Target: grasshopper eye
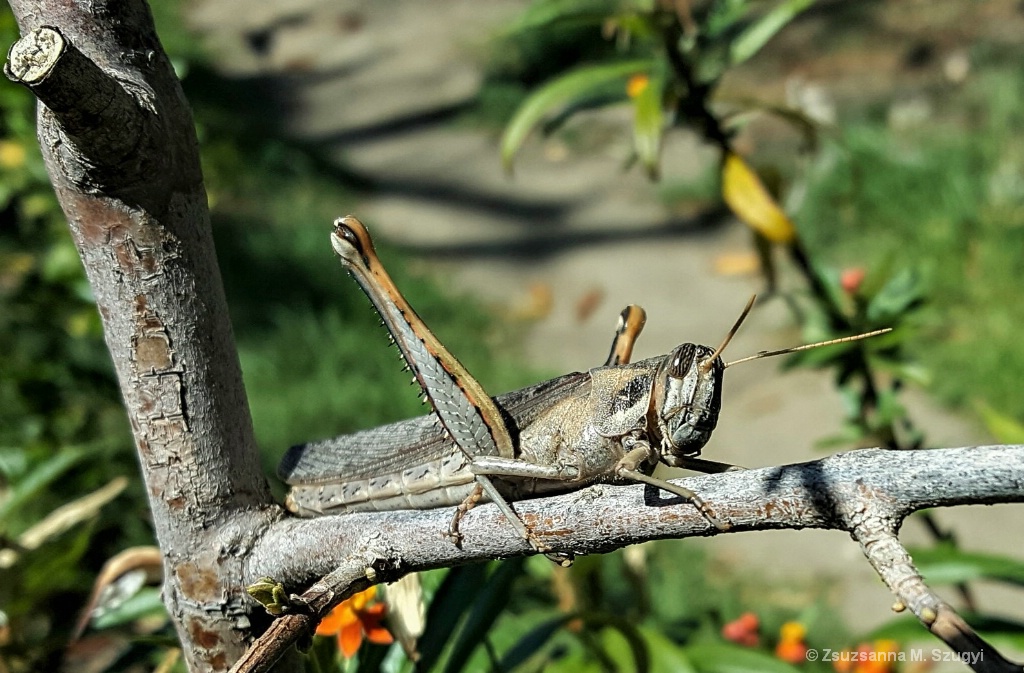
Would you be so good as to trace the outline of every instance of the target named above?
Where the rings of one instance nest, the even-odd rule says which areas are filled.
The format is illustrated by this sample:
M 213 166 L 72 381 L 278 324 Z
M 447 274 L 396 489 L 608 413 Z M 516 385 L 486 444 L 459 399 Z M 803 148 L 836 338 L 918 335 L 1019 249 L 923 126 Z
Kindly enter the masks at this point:
M 679 346 L 672 352 L 668 370 L 668 376 L 675 379 L 683 379 L 691 369 L 697 354 L 697 344 L 686 343 Z

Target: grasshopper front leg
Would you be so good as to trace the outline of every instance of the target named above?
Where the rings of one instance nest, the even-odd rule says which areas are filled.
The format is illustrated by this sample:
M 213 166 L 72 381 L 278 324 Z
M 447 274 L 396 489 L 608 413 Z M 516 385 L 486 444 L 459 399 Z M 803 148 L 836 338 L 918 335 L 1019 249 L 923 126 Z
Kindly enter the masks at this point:
M 514 445 L 504 419 L 496 405 L 480 384 L 434 335 L 401 294 L 380 261 L 366 228 L 356 218 L 346 217 L 336 221 L 331 237 L 332 246 L 346 268 L 357 281 L 377 310 L 443 426 L 470 463 L 478 456 L 492 455 L 510 458 L 514 456 Z M 499 508 L 518 532 L 540 553 L 549 550 L 533 535 L 486 475 L 475 476 L 480 488 Z M 472 495 L 460 510 L 463 514 L 471 505 Z M 461 513 L 457 515 L 452 527 L 455 536 Z
M 614 468 L 614 473 L 621 478 L 648 484 L 679 496 L 692 504 L 699 510 L 706 520 L 720 530 L 728 530 L 731 526 L 726 522 L 721 521 L 714 513 L 708 504 L 693 491 L 689 489 L 649 475 L 637 469 L 641 465 L 649 462 L 657 457 L 657 452 L 652 448 L 647 440 L 630 436 L 623 439 L 623 447 L 628 451 Z M 733 467 L 718 463 L 714 463 L 729 469 Z M 705 461 L 710 463 L 714 461 Z

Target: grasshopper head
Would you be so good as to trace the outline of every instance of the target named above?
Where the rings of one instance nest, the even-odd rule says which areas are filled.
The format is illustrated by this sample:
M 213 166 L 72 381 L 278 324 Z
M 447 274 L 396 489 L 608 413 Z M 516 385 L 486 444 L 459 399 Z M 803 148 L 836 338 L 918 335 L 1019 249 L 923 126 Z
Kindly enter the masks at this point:
M 674 466 L 680 458 L 697 456 L 710 437 L 717 424 L 721 405 L 721 390 L 725 366 L 717 351 L 705 346 L 689 343 L 685 343 L 675 348 L 659 369 L 654 400 L 657 425 L 662 438 L 662 461 Z
M 725 363 L 720 356 L 752 307 L 755 300 L 753 296 L 717 350 L 690 343 L 681 344 L 665 359 L 659 368 L 651 401 L 654 421 L 661 437 L 661 460 L 671 466 L 684 466 L 686 458 L 692 458 L 698 455 L 716 427 L 721 406 L 721 394 L 724 371 L 727 367 L 744 362 L 825 346 L 854 341 L 889 332 L 888 328 L 851 336 L 773 351 L 762 351 L 752 356 Z

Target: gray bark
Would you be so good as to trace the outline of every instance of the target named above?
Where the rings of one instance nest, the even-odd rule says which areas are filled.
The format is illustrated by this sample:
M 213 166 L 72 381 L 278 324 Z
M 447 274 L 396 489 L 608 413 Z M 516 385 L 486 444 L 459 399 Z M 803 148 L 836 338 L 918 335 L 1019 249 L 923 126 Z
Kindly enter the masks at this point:
M 452 513 L 446 510 L 357 514 L 309 520 L 290 519 L 273 500 L 261 472 L 212 240 L 191 116 L 142 0 L 72 3 L 55 0 L 15 0 L 11 3 L 24 36 L 12 49 L 4 72 L 37 94 L 39 139 L 53 182 L 93 288 L 132 427 L 164 562 L 164 596 L 191 671 L 268 670 L 296 638 L 338 601 L 372 583 L 413 571 L 528 553 L 530 548 L 491 504 L 474 509 L 462 522 L 462 550 L 443 536 Z M 912 452 L 860 451 L 802 464 L 683 480 L 732 525 L 732 531 L 814 527 L 846 530 L 860 542 L 868 558 L 904 604 L 952 647 L 986 651 L 989 670 L 1020 670 L 974 636 L 923 584 L 894 536 L 905 515 L 924 507 L 1024 501 L 1024 445 Z M 693 506 L 647 488 L 596 486 L 578 492 L 515 504 L 525 521 L 556 550 L 596 554 L 651 539 L 719 534 Z M 243 589 L 262 575 L 271 575 L 310 601 L 310 612 L 277 619 L 247 653 L 265 618 Z M 297 660 L 290 659 L 279 670 L 297 670 Z

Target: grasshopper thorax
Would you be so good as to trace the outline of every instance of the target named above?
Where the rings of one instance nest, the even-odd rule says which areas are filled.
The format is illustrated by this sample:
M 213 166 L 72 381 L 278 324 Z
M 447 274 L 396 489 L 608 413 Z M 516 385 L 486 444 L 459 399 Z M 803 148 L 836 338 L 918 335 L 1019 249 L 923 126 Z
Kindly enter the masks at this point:
M 656 426 L 661 436 L 661 458 L 666 464 L 675 465 L 682 459 L 697 456 L 708 441 L 717 424 L 721 406 L 721 391 L 725 366 L 716 349 L 691 343 L 684 343 L 674 349 L 659 368 L 652 400 Z

